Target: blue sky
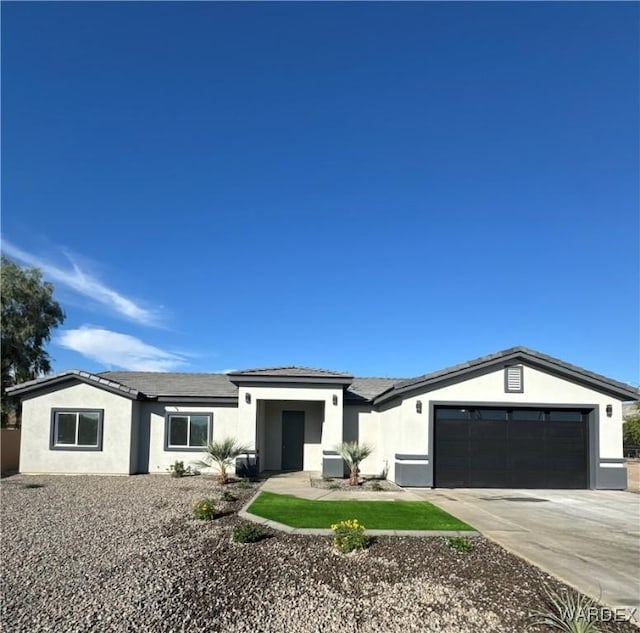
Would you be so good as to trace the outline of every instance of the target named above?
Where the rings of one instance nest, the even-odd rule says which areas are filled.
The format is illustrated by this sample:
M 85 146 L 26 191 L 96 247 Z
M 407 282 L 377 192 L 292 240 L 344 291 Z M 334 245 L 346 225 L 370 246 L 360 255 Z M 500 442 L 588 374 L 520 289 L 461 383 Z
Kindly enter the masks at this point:
M 2 5 L 2 228 L 4 253 L 24 264 L 41 266 L 68 316 L 49 346 L 55 368 L 211 371 L 298 363 L 348 371 L 357 375 L 412 376 L 521 344 L 626 382 L 639 383 L 639 210 L 638 3 L 2 3 Z

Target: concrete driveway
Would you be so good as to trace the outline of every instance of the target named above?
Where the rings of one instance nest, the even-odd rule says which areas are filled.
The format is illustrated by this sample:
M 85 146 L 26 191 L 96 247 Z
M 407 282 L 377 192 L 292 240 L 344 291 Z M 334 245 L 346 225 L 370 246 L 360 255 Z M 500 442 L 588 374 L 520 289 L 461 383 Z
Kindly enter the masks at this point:
M 572 491 L 542 490 L 497 490 L 491 489 L 419 490 L 411 489 L 413 493 L 437 505 L 473 526 L 487 537 L 586 594 L 613 608 L 639 609 L 635 612 L 636 622 L 640 622 L 640 496 L 629 492 L 588 490 Z

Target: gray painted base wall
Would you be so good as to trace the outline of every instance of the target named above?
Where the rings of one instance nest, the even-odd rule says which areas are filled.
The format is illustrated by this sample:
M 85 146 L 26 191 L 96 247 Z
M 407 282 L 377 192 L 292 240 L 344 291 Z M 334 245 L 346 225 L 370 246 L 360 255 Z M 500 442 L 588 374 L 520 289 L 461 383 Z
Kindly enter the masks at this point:
M 626 490 L 627 486 L 627 471 L 626 467 L 616 468 L 608 468 L 598 467 L 597 476 L 597 482 L 596 489 L 622 490 Z
M 345 476 L 345 465 L 343 459 L 337 455 L 337 457 L 324 455 L 322 462 L 322 477 L 328 477 L 341 478 Z
M 404 463 L 401 461 L 396 461 L 395 468 L 395 483 L 401 486 L 408 487 L 432 487 L 433 483 L 431 472 L 428 463 Z

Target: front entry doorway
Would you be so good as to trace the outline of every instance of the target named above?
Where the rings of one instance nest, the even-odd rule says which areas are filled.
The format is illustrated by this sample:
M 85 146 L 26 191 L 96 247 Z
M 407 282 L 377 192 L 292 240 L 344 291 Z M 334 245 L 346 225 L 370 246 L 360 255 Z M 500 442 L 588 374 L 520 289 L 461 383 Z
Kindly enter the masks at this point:
M 303 465 L 304 442 L 305 420 L 305 411 L 282 411 L 282 470 L 303 470 Z

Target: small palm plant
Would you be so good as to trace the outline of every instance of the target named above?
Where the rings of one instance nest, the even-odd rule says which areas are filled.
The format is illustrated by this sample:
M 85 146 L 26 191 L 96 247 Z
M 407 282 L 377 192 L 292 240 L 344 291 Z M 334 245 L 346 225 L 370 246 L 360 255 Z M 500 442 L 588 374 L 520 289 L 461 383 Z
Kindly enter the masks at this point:
M 209 442 L 204 449 L 204 453 L 203 460 L 199 460 L 194 463 L 199 467 L 209 468 L 216 464 L 219 470 L 218 478 L 220 483 L 224 484 L 228 482 L 228 469 L 232 464 L 235 458 L 249 450 L 248 448 L 238 442 L 235 438 L 228 437 L 218 441 Z
M 361 444 L 356 441 L 352 442 L 343 442 L 335 447 L 338 453 L 344 460 L 349 468 L 350 472 L 349 484 L 354 486 L 358 484 L 358 476 L 360 471 L 359 467 L 361 462 L 369 456 L 373 452 L 373 448 L 365 443 Z

